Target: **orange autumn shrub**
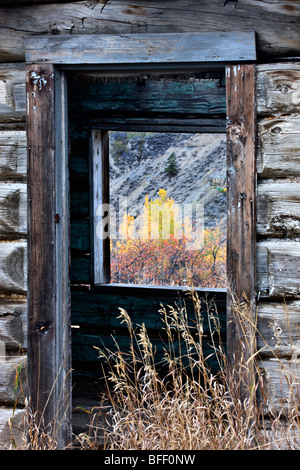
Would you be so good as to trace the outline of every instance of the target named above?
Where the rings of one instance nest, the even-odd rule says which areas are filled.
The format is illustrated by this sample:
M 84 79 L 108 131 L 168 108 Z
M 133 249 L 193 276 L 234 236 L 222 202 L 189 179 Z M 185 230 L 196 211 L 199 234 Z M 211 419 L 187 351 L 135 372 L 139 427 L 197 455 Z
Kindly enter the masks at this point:
M 226 261 L 226 239 L 221 227 L 207 228 L 201 231 L 201 244 L 195 248 L 191 241 L 193 235 L 195 238 L 195 229 L 192 222 L 186 218 L 182 221 L 179 216 L 178 207 L 172 198 L 168 198 L 165 190 L 159 189 L 159 198 L 150 201 L 148 195 L 146 196 L 139 225 L 135 227 L 136 221 L 131 215 L 125 215 L 119 228 L 120 238 L 111 242 L 111 282 L 120 283 L 155 285 L 182 285 L 208 287 L 225 287 Z M 157 217 L 156 223 L 152 224 L 154 217 Z

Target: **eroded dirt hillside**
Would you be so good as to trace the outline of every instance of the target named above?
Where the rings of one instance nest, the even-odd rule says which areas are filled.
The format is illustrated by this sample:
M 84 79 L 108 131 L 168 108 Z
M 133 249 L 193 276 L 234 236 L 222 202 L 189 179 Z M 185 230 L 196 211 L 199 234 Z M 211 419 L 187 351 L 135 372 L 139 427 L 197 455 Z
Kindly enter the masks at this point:
M 220 191 L 226 187 L 226 145 L 225 134 L 195 134 L 110 132 L 110 183 L 111 203 L 117 206 L 118 202 L 118 197 L 127 196 L 129 213 L 135 217 L 141 210 L 147 193 L 150 199 L 156 199 L 160 188 L 167 190 L 168 197 L 172 197 L 178 204 L 191 203 L 204 203 L 205 223 L 207 227 L 226 222 L 226 193 Z M 168 159 L 172 153 L 176 168 L 176 175 L 172 175 L 166 171 L 168 167 Z

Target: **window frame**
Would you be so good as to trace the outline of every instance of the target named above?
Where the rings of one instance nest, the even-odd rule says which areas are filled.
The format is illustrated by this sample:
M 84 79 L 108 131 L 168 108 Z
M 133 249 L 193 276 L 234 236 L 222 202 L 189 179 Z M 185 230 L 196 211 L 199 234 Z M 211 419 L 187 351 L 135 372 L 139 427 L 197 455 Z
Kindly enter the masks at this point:
M 90 154 L 89 158 L 90 178 L 90 243 L 91 247 L 90 274 L 90 281 L 93 288 L 105 285 L 112 288 L 116 286 L 127 287 L 133 289 L 136 287 L 150 288 L 154 289 L 160 287 L 157 285 L 149 285 L 126 283 L 111 283 L 110 280 L 111 273 L 110 242 L 109 238 L 104 236 L 104 227 L 101 223 L 101 218 L 97 213 L 97 208 L 103 204 L 110 204 L 110 198 L 109 155 L 109 132 L 113 126 L 117 130 L 122 131 L 127 129 L 125 116 L 125 124 L 121 125 L 111 126 L 105 126 L 98 124 L 97 128 L 94 125 L 90 131 Z M 181 117 L 181 129 L 183 133 L 208 133 L 207 126 L 200 127 L 197 132 L 191 130 L 190 127 L 185 125 L 185 117 Z M 156 126 L 156 132 L 174 132 L 174 128 L 166 123 L 160 126 Z M 219 122 L 215 127 L 214 131 L 210 130 L 210 134 L 226 133 L 225 121 L 222 127 Z M 136 132 L 147 132 L 148 126 L 145 122 L 141 127 L 138 123 L 135 128 Z M 173 286 L 178 290 L 186 290 L 189 286 Z M 206 288 L 199 286 L 192 289 L 205 292 Z M 171 287 L 169 284 L 159 286 L 165 290 Z M 213 118 L 208 119 L 209 125 L 213 123 Z M 98 236 L 99 228 L 102 233 L 102 238 Z M 149 118 L 149 127 L 151 124 L 151 118 Z M 103 127 L 108 127 L 109 129 L 103 129 Z M 213 291 L 212 287 L 208 290 Z M 226 291 L 226 287 L 222 290 Z
M 213 68 L 226 68 L 228 193 L 228 226 L 227 265 L 231 283 L 228 295 L 228 359 L 233 369 L 240 358 L 245 365 L 256 347 L 251 335 L 255 317 L 256 283 L 255 255 L 256 219 L 255 199 L 256 189 L 255 155 L 256 149 L 255 70 L 255 33 L 162 33 L 145 35 L 40 36 L 27 39 L 25 44 L 26 56 L 28 173 L 28 371 L 31 410 L 40 414 L 46 424 L 55 421 L 61 423 L 58 434 L 59 446 L 63 447 L 71 438 L 71 330 L 69 273 L 70 255 L 70 240 L 68 161 L 67 70 L 130 70 L 137 71 L 170 69 L 185 71 Z M 232 299 L 244 300 L 244 294 L 251 303 L 245 331 L 231 312 Z M 238 394 L 243 395 L 253 381 L 253 375 L 246 368 Z

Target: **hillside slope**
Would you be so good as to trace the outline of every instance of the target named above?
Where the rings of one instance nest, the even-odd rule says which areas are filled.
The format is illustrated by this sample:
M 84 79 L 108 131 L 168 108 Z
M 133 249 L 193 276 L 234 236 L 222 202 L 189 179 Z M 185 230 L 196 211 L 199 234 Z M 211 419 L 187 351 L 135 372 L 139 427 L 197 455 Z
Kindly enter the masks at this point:
M 226 140 L 224 134 L 187 134 L 165 133 L 146 133 L 120 132 L 110 132 L 110 202 L 118 208 L 118 197 L 128 196 L 128 213 L 136 217 L 141 212 L 146 194 L 153 199 L 158 198 L 158 192 L 160 188 L 167 190 L 168 197 L 172 197 L 178 204 L 197 202 L 204 205 L 205 223 L 206 227 L 224 224 L 226 220 L 226 192 L 222 193 L 215 187 L 226 188 Z M 168 157 L 174 153 L 177 170 L 177 174 L 173 176 L 168 175 L 165 171 L 168 161 Z

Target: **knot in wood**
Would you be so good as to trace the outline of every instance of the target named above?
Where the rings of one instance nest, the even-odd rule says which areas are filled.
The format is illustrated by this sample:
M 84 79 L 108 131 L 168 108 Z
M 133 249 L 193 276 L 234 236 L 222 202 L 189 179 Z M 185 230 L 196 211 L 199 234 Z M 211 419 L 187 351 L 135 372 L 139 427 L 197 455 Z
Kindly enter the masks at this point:
M 282 131 L 281 127 L 277 126 L 273 128 L 272 127 L 271 133 L 274 135 L 281 133 Z
M 289 89 L 286 85 L 283 85 L 281 88 L 281 93 L 286 94 L 288 93 Z
M 48 333 L 51 327 L 51 325 L 49 321 L 45 322 L 42 322 L 36 323 L 35 328 L 36 332 L 40 335 L 44 335 Z

